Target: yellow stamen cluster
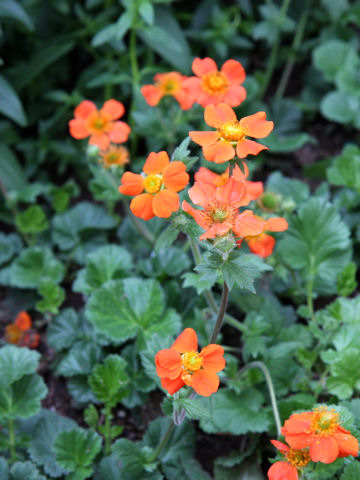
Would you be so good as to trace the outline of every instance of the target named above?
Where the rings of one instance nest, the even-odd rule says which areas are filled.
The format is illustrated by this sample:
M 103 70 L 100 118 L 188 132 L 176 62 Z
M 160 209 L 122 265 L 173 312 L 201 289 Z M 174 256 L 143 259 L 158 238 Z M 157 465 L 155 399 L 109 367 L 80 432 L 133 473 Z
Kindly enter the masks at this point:
M 238 213 L 238 209 L 228 204 L 224 204 L 221 202 L 219 202 L 218 205 L 212 205 L 205 209 L 203 213 L 205 219 L 210 225 L 216 223 L 222 223 L 227 221 L 233 224 L 235 217 Z
M 202 86 L 205 91 L 210 94 L 214 95 L 220 95 L 226 92 L 228 88 L 228 82 L 225 76 L 220 72 L 212 72 L 203 76 L 202 81 Z
M 145 178 L 144 183 L 144 187 L 146 192 L 151 194 L 155 194 L 159 192 L 161 190 L 162 184 L 162 179 L 161 175 L 157 175 L 153 174 L 155 175 L 149 175 Z
M 122 166 L 127 163 L 129 163 L 129 153 L 127 149 L 125 147 L 119 146 L 120 147 L 113 148 L 111 149 L 107 152 L 103 154 L 101 158 L 104 165 L 106 167 L 114 166 L 115 165 Z
M 179 87 L 178 83 L 173 80 L 168 80 L 162 84 L 162 89 L 165 94 L 172 94 L 176 92 L 179 88 Z
M 340 420 L 339 413 L 332 409 L 330 410 L 326 407 L 319 407 L 314 410 L 314 414 L 312 419 L 311 430 L 315 432 L 318 436 L 325 437 L 331 436 L 336 430 L 340 424 Z
M 195 352 L 189 352 L 182 355 L 182 364 L 183 368 L 186 372 L 186 374 L 191 374 L 197 371 L 202 367 L 203 359 L 201 355 L 199 353 Z
M 229 142 L 233 142 L 236 143 L 244 139 L 245 135 L 245 133 L 240 124 L 238 121 L 230 121 L 232 122 L 227 122 L 222 125 L 218 128 L 218 131 L 222 139 Z
M 286 460 L 293 466 L 300 469 L 301 468 L 305 467 L 311 460 L 311 458 L 308 450 L 304 449 L 298 450 L 291 448 L 290 449 L 286 454 Z

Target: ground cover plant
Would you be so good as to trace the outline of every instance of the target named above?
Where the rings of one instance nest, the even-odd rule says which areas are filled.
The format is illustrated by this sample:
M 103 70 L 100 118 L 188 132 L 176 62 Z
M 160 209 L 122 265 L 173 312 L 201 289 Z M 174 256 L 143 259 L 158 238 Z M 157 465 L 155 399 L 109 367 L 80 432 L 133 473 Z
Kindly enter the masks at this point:
M 360 432 L 360 307 L 358 279 L 360 229 L 359 54 L 360 2 L 343 0 L 255 1 L 91 0 L 79 1 L 1 0 L 0 5 L 2 68 L 0 75 L 0 223 L 0 480 L 88 479 L 101 480 L 163 479 L 354 480 L 360 478 L 359 446 Z

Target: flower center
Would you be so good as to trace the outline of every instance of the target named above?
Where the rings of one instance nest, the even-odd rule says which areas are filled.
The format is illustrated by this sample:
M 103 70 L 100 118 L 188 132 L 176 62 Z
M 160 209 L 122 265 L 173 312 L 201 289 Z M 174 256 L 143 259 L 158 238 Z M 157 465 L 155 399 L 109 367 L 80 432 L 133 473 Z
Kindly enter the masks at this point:
M 287 461 L 293 466 L 297 468 L 302 468 L 306 466 L 311 460 L 310 455 L 308 450 L 304 449 L 298 450 L 291 448 L 290 449 L 285 456 Z
M 111 125 L 110 118 L 106 115 L 99 112 L 93 112 L 88 118 L 86 122 L 87 126 L 91 133 L 99 134 L 100 133 L 107 132 L 111 127 Z
M 163 87 L 164 93 L 169 94 L 171 94 L 177 91 L 178 87 L 178 84 L 173 80 L 167 80 L 163 85 Z
M 212 73 L 205 74 L 202 79 L 202 85 L 204 90 L 208 93 L 215 95 L 220 95 L 226 92 L 228 88 L 228 83 L 226 77 L 220 72 L 210 72 Z
M 218 132 L 220 133 L 222 139 L 231 142 L 237 142 L 241 140 L 245 137 L 245 133 L 243 129 L 241 127 L 239 122 L 237 121 L 233 121 L 231 122 L 227 122 L 222 125 L 218 128 Z
M 214 222 L 219 223 L 221 223 L 225 221 L 229 215 L 229 212 L 220 208 L 217 208 L 210 213 L 210 215 Z
M 162 177 L 159 175 L 154 175 L 156 174 L 152 175 L 148 175 L 145 179 L 144 183 L 144 187 L 147 193 L 154 194 L 158 193 L 161 189 L 162 185 Z
M 316 434 L 323 437 L 331 436 L 336 430 L 340 424 L 339 419 L 339 415 L 334 409 L 330 410 L 326 407 L 320 407 L 315 409 L 311 427 L 311 431 L 315 431 Z
M 191 374 L 197 371 L 201 368 L 203 362 L 203 358 L 202 357 L 199 353 L 195 352 L 189 352 L 182 355 L 182 364 L 185 371 L 186 369 L 186 374 Z
M 19 343 L 23 336 L 23 332 L 14 324 L 10 324 L 5 327 L 5 338 L 7 342 L 14 344 L 19 344 Z
M 105 165 L 105 166 L 118 165 L 122 166 L 123 165 L 129 162 L 129 153 L 126 148 L 122 147 L 118 147 L 120 148 L 115 148 L 111 150 L 107 153 L 103 154 L 102 159 Z

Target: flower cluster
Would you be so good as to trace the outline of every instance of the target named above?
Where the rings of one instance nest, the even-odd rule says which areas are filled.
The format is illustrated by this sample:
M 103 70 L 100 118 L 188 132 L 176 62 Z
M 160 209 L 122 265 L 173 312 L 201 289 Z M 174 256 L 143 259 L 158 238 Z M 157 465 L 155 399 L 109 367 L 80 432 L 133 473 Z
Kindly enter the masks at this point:
M 21 311 L 15 319 L 13 323 L 9 324 L 5 327 L 5 340 L 9 343 L 17 345 L 21 347 L 36 348 L 39 344 L 40 339 L 40 335 L 32 330 L 32 323 L 30 315 L 26 311 Z
M 313 410 L 292 415 L 285 422 L 282 432 L 288 445 L 272 439 L 272 444 L 283 454 L 284 460 L 273 463 L 268 472 L 268 476 L 269 480 L 298 480 L 298 473 L 311 462 L 321 462 L 327 464 L 333 463 L 338 457 L 357 456 L 359 451 L 359 445 L 357 439 L 347 430 L 342 427 L 340 423 L 340 417 L 338 412 L 325 406 L 321 406 Z

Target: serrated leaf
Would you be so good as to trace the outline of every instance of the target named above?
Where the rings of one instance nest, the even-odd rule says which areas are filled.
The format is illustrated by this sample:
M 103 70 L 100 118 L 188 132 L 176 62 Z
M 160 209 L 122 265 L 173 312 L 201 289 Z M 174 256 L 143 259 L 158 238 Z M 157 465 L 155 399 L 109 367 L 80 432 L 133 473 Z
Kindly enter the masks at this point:
M 176 480 L 180 478 L 186 480 L 211 480 L 212 477 L 206 472 L 204 471 L 199 462 L 194 459 L 190 458 L 181 458 L 167 462 L 162 465 L 162 468 L 166 476 L 166 480 Z
M 87 260 L 86 267 L 78 272 L 77 277 L 73 285 L 73 290 L 76 292 L 80 292 L 88 295 L 92 293 L 98 288 L 108 281 L 113 279 L 124 278 L 133 267 L 131 254 L 124 248 L 116 245 L 107 245 L 100 248 L 88 255 Z
M 59 363 L 56 369 L 57 374 L 67 377 L 72 377 L 78 375 L 89 375 L 97 362 L 99 362 L 101 355 L 101 350 L 98 345 L 91 343 L 86 343 L 88 344 L 74 346 Z
M 15 254 L 21 250 L 22 246 L 22 242 L 20 238 L 17 234 L 6 234 L 0 233 L 0 265 L 5 263 L 9 261 Z
M 350 397 L 355 389 L 360 387 L 360 373 L 358 367 L 360 360 L 360 349 L 353 348 L 349 348 L 341 352 L 340 352 L 335 360 L 331 363 L 330 368 L 331 376 L 327 381 L 327 387 L 330 392 L 342 399 L 346 399 Z
M 118 462 L 121 466 L 120 470 L 123 476 L 124 477 L 129 480 L 136 480 L 139 478 L 146 478 L 144 468 L 145 459 L 143 456 L 139 446 L 136 444 L 126 439 L 121 439 L 113 443 L 112 450 Z
M 210 412 L 201 403 L 196 400 L 187 398 L 179 400 L 179 406 L 185 409 L 187 415 L 189 419 L 193 419 L 198 420 L 202 418 L 210 418 L 211 416 Z
M 203 293 L 204 291 L 208 290 L 212 287 L 214 283 L 212 279 L 204 279 L 202 276 L 192 272 L 189 272 L 182 275 L 183 280 L 184 278 L 183 287 L 185 288 L 190 287 L 194 287 L 199 295 Z
M 243 254 L 236 251 L 230 254 L 228 259 L 222 265 L 221 269 L 224 281 L 225 281 L 230 289 L 235 284 L 241 289 L 255 293 L 254 282 L 260 277 L 262 273 L 273 269 L 265 263 L 259 256 L 250 254 Z
M 154 333 L 146 340 L 146 347 L 140 353 L 141 361 L 146 375 L 158 384 L 160 384 L 159 378 L 156 372 L 155 361 L 155 356 L 158 351 L 163 349 L 170 348 L 173 342 L 173 338 L 169 336 L 163 337 L 156 333 Z
M 35 372 L 38 366 L 40 355 L 38 352 L 25 348 L 9 345 L 0 348 L 0 385 L 10 385 L 20 379 L 25 375 L 29 375 Z
M 40 474 L 36 466 L 31 462 L 27 461 L 25 462 L 17 462 L 11 467 L 10 472 L 11 476 L 11 480 L 46 480 L 46 477 Z
M 339 123 L 346 124 L 354 122 L 358 113 L 359 109 L 360 102 L 358 98 L 352 96 L 344 92 L 338 91 L 332 91 L 325 96 L 322 100 L 320 105 L 320 109 L 323 116 L 328 119 Z
M 99 419 L 99 415 L 98 411 L 94 405 L 90 404 L 84 411 L 84 419 L 88 426 L 93 429 L 96 430 L 98 426 Z
M 126 361 L 117 355 L 108 355 L 102 364 L 95 366 L 95 367 L 89 379 L 89 384 L 99 401 L 112 407 L 116 405 L 127 392 L 127 386 L 129 379 L 126 370 Z
M 340 478 L 340 480 L 358 480 L 360 477 L 360 463 L 355 461 L 350 464 L 346 466 L 343 473 Z
M 155 249 L 156 253 L 163 249 L 170 247 L 175 241 L 179 235 L 179 231 L 176 229 L 171 225 L 166 228 L 166 229 L 162 231 L 160 235 L 157 237 L 154 249 Z
M 360 193 L 360 149 L 354 145 L 346 145 L 340 155 L 336 156 L 333 161 L 331 167 L 327 169 L 327 177 L 332 184 L 340 186 L 346 186 L 355 190 Z
M 74 309 L 68 308 L 62 310 L 60 314 L 53 319 L 48 327 L 47 334 L 47 340 L 49 345 L 57 351 L 70 347 L 74 342 L 78 336 L 80 323 L 78 316 Z
M 99 465 L 95 480 L 123 480 L 123 478 L 120 469 L 120 463 L 115 453 L 110 456 L 103 458 Z
M 0 458 L 0 480 L 7 480 L 9 479 L 8 472 L 9 469 L 7 460 L 5 458 L 1 457 Z
M 75 428 L 61 433 L 57 435 L 54 444 L 54 450 L 56 458 L 56 462 L 67 471 L 76 473 L 76 478 L 83 479 L 90 477 L 93 471 L 92 465 L 96 455 L 100 452 L 102 443 L 100 436 L 91 430 L 86 430 L 79 428 Z
M 15 222 L 17 227 L 19 231 L 25 234 L 36 234 L 42 232 L 47 229 L 49 225 L 44 211 L 39 205 L 31 205 L 30 207 L 15 216 Z
M 352 47 L 347 43 L 337 39 L 333 40 L 330 40 L 323 43 L 313 50 L 313 62 L 316 68 L 322 72 L 327 80 L 333 81 L 337 72 L 342 68 L 342 65 L 345 60 L 347 55 Z
M 48 312 L 52 314 L 56 314 L 60 311 L 58 307 L 62 304 L 65 299 L 65 290 L 57 285 L 50 282 L 41 282 L 41 283 L 38 289 L 38 292 L 43 298 L 36 303 L 36 309 L 41 313 Z
M 345 297 L 351 295 L 357 287 L 356 275 L 357 269 L 355 263 L 350 263 L 337 275 L 337 290 L 338 294 Z
M 172 310 L 164 310 L 164 295 L 159 283 L 154 280 L 142 280 L 134 277 L 122 280 L 111 280 L 93 293 L 86 307 L 86 315 L 89 320 L 96 328 L 114 342 L 121 343 L 140 334 L 139 341 L 143 344 L 143 338 L 158 330 L 162 334 L 174 334 L 180 327 L 179 316 Z

